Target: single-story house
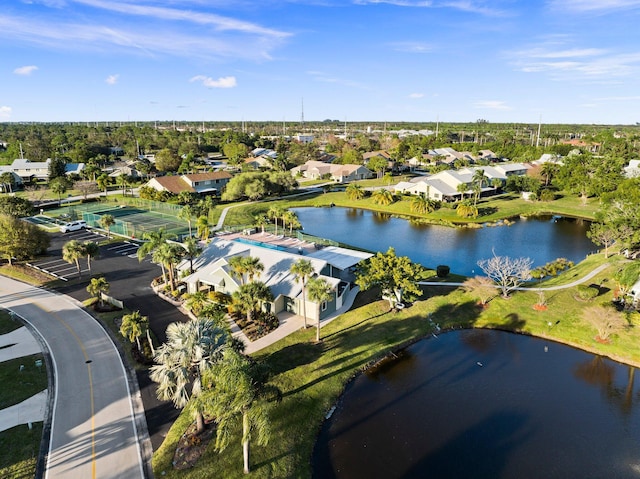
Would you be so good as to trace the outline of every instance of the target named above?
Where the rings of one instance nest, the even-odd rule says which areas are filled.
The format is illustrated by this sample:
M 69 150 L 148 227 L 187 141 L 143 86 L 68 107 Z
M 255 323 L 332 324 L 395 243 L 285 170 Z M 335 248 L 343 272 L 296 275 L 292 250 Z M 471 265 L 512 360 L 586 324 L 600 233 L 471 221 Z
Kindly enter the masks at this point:
M 191 192 L 201 194 L 218 194 L 223 191 L 228 182 L 233 177 L 230 173 L 223 171 L 217 171 L 215 172 L 188 174 L 177 176 L 166 176 L 153 178 L 144 185 L 160 191 L 168 191 L 174 194 L 178 194 L 183 191 Z
M 280 250 L 269 247 L 259 242 L 240 239 L 215 238 L 193 262 L 194 272 L 184 278 L 189 293 L 200 291 L 215 291 L 230 295 L 240 287 L 243 280 L 234 275 L 229 265 L 230 258 L 237 256 L 251 256 L 259 259 L 264 268 L 254 279 L 263 282 L 272 292 L 274 300 L 264 306 L 265 310 L 277 314 L 285 311 L 301 315 L 303 310 L 302 286 L 290 271 L 292 265 L 300 259 L 309 260 L 314 270 L 314 276 L 322 277 L 333 288 L 333 296 L 331 300 L 319 305 L 306 299 L 306 308 L 307 317 L 312 320 L 322 319 L 341 307 L 347 294 L 351 289 L 350 271 L 357 263 L 372 256 L 372 254 L 335 247 L 321 248 L 310 254 L 295 253 L 284 249 Z M 178 268 L 184 270 L 189 268 L 189 262 L 183 262 Z
M 293 175 L 302 174 L 305 178 L 320 179 L 327 174 L 332 180 L 340 183 L 345 182 L 365 179 L 373 177 L 373 173 L 369 169 L 362 165 L 349 164 L 345 165 L 339 164 L 330 164 L 318 161 L 311 160 L 302 165 L 295 167 L 290 170 Z

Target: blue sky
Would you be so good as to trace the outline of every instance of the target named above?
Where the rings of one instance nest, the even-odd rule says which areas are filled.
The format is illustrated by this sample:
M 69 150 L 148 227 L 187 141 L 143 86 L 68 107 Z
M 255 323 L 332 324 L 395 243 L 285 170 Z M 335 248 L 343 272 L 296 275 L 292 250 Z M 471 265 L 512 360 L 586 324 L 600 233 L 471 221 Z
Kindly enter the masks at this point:
M 303 102 L 305 120 L 376 121 L 463 121 L 516 122 L 629 124 L 640 120 L 640 0 L 164 0 L 6 0 L 0 13 L 0 121 L 57 121 L 250 120 L 299 121 Z

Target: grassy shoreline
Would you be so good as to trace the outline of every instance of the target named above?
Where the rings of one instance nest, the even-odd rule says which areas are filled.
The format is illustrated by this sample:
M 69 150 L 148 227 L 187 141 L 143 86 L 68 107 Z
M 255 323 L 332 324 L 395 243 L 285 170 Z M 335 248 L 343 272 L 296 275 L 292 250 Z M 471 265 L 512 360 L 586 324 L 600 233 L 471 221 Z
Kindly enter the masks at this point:
M 609 267 L 586 283 L 600 286 L 601 294 L 592 302 L 580 302 L 574 298 L 575 287 L 547 292 L 547 311 L 533 310 L 538 298 L 534 291 L 517 291 L 510 299 L 494 298 L 487 308 L 479 308 L 472 296 L 455 287 L 431 286 L 424 288 L 424 297 L 399 313 L 389 313 L 387 302 L 374 299 L 371 292 L 362 293 L 352 309 L 322 329 L 323 342 L 319 345 L 313 342 L 314 331 L 299 331 L 255 355 L 270 366 L 273 372 L 272 382 L 282 389 L 285 399 L 274 408 L 272 419 L 272 437 L 269 446 L 252 448 L 253 478 L 307 478 L 312 476 L 311 457 L 314 443 L 326 413 L 339 397 L 349 380 L 369 366 L 414 342 L 431 336 L 433 327 L 427 316 L 446 330 L 477 327 L 498 329 L 545 338 L 634 365 L 640 366 L 640 352 L 636 346 L 640 338 L 640 332 L 635 326 L 613 338 L 609 345 L 594 341 L 595 331 L 581 321 L 582 310 L 595 302 L 611 301 L 615 287 L 609 276 L 622 257 L 614 257 L 606 260 L 600 255 L 593 255 L 576 267 L 549 281 L 549 285 L 567 284 L 603 263 L 610 263 Z M 212 446 L 193 469 L 181 472 L 172 470 L 171 461 L 177 440 L 191 421 L 189 413 L 184 411 L 153 458 L 154 474 L 166 477 L 205 478 L 208 471 L 215 470 L 224 478 L 243 477 L 239 438 L 222 454 L 215 453 Z

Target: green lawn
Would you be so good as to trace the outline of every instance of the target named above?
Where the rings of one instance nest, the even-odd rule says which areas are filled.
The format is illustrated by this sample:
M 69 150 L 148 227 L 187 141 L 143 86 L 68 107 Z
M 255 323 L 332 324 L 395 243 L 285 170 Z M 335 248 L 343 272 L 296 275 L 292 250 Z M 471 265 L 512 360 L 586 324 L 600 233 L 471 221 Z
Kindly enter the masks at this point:
M 494 298 L 485 310 L 477 306 L 475 298 L 457 288 L 447 287 L 427 287 L 422 299 L 399 313 L 389 313 L 387 301 L 374 300 L 370 291 L 360 295 L 354 308 L 322 329 L 323 343 L 314 345 L 314 328 L 293 334 L 255 355 L 271 366 L 273 381 L 284 393 L 283 401 L 275 406 L 272 416 L 272 436 L 268 447 L 252 447 L 253 478 L 311 478 L 310 460 L 315 439 L 327 411 L 340 395 L 347 381 L 363 369 L 393 351 L 421 338 L 431 336 L 432 328 L 426 318 L 429 313 L 433 321 L 444 328 L 477 327 L 499 328 L 549 338 L 640 366 L 640 351 L 637 347 L 640 333 L 635 327 L 613 338 L 610 344 L 600 344 L 594 340 L 595 331 L 581 321 L 581 311 L 591 303 L 576 301 L 573 288 L 547 293 L 548 311 L 537 311 L 532 308 L 539 298 L 535 292 L 515 292 L 510 299 Z M 214 453 L 212 446 L 193 469 L 181 472 L 172 470 L 171 462 L 177 441 L 192 419 L 188 412 L 183 412 L 152 461 L 156 477 L 206 478 L 215 470 L 218 476 L 228 478 L 242 478 L 242 457 L 239 436 L 223 454 Z M 593 302 L 606 302 L 612 299 L 613 282 L 610 278 L 613 265 L 589 282 L 600 286 L 600 295 Z M 575 271 L 590 271 L 606 260 L 601 255 L 589 257 L 586 264 L 579 265 Z M 574 280 L 575 270 L 570 270 L 552 282 L 566 284 Z M 618 256 L 607 262 L 621 261 Z
M 0 477 L 10 479 L 32 479 L 35 475 L 35 471 L 42 435 L 42 422 L 32 424 L 31 430 L 25 425 L 20 425 L 5 431 L 0 432 Z M 47 374 L 43 365 L 40 369 L 34 365 L 36 360 L 43 360 L 42 353 L 2 362 L 0 364 L 0 382 L 3 386 L 0 390 L 0 409 L 14 405 L 47 388 Z M 1 310 L 0 315 L 0 334 L 5 334 L 22 326 L 22 324 L 10 318 L 8 312 Z M 21 365 L 25 366 L 21 372 Z

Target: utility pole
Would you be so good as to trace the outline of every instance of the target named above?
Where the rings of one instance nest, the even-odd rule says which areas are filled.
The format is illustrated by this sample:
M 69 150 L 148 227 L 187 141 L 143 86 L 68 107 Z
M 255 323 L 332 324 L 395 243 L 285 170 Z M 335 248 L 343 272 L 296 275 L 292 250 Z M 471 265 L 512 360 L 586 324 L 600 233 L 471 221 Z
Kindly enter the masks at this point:
M 537 134 L 536 147 L 540 146 L 539 145 L 540 140 L 541 124 L 541 116 L 540 114 L 538 129 Z

